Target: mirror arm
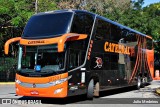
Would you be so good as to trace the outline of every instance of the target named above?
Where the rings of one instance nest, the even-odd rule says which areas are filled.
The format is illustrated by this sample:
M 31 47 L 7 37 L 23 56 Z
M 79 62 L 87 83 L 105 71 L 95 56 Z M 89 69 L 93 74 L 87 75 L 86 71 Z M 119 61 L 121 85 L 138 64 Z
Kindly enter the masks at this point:
M 16 38 L 12 38 L 7 41 L 4 46 L 4 51 L 6 55 L 8 55 L 9 49 L 9 45 L 14 42 L 20 41 L 21 37 L 14 37 Z

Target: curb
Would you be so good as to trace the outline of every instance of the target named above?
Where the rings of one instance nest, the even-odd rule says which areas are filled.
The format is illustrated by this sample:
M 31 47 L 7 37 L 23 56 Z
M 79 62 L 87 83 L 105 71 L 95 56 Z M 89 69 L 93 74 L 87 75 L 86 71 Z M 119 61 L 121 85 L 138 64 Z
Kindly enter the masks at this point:
M 158 94 L 160 97 L 160 87 L 155 90 L 156 94 Z
M 0 82 L 0 85 L 10 85 L 15 84 L 15 82 Z

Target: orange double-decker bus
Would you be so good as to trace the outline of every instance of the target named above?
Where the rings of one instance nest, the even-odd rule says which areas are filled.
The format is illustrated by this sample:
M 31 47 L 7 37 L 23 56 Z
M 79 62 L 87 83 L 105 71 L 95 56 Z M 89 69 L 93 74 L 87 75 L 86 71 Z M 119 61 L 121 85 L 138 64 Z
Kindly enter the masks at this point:
M 137 31 L 117 23 L 96 14 L 82 10 L 60 10 L 56 11 L 46 12 L 36 14 L 31 17 L 25 27 L 23 33 L 21 37 L 12 38 L 5 43 L 5 54 L 8 54 L 9 50 L 9 44 L 15 42 L 19 42 L 19 48 L 17 65 L 16 80 L 15 79 L 16 94 L 22 96 L 50 97 L 55 98 L 62 98 L 75 95 L 86 94 L 88 98 L 93 98 L 93 96 L 99 96 L 100 91 L 136 85 L 138 89 L 139 88 L 152 80 L 154 68 L 153 61 L 154 63 L 154 54 L 152 42 L 152 38 L 148 36 Z

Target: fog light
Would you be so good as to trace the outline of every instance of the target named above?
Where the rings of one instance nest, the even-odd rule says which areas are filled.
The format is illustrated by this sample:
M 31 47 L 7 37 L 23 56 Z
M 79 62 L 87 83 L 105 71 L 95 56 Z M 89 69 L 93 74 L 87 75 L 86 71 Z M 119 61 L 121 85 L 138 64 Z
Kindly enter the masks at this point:
M 57 88 L 54 92 L 54 94 L 60 93 L 62 90 L 62 88 L 58 89 Z

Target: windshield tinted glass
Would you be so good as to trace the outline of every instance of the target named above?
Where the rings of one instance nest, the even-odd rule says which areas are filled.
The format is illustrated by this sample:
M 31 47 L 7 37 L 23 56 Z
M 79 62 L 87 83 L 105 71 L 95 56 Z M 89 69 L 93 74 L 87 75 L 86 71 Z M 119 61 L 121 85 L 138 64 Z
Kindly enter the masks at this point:
M 42 73 L 56 73 L 58 74 L 59 72 L 64 70 L 65 60 L 65 52 L 60 52 L 62 53 L 57 52 L 57 46 L 55 45 L 47 45 L 45 46 L 20 46 L 19 52 L 18 69 L 20 71 L 24 73 L 31 73 L 39 71 L 37 72 Z
M 23 35 L 22 37 L 25 38 L 40 38 L 51 37 L 67 33 L 69 29 L 70 23 L 72 18 L 72 14 L 74 13 L 70 12 L 66 12 L 64 13 L 53 13 L 49 14 L 35 15 L 31 17 L 26 26 L 24 30 Z

